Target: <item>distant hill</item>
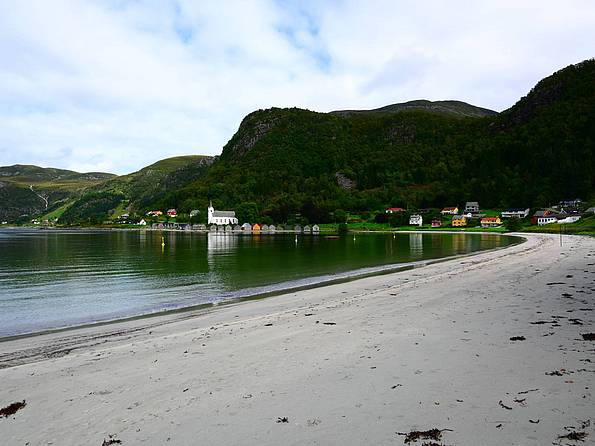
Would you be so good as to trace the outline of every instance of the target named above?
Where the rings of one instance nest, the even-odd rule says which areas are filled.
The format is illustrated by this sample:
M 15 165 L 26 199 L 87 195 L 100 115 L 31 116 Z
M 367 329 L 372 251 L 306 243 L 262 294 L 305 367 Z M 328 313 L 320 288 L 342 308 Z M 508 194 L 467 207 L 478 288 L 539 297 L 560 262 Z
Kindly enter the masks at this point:
M 463 117 L 480 117 L 496 115 L 498 113 L 492 110 L 475 106 L 464 102 L 451 100 L 445 101 L 414 100 L 403 103 L 394 104 L 371 110 L 343 110 L 330 112 L 340 116 L 350 116 L 356 114 L 385 113 L 397 113 L 405 111 L 420 110 L 430 112 Z
M 164 159 L 133 173 L 113 178 L 94 187 L 89 189 L 85 195 L 72 206 L 68 207 L 60 217 L 60 222 L 69 223 L 93 219 L 93 222 L 100 221 L 110 213 L 134 212 L 151 205 L 157 201 L 163 196 L 176 190 L 201 176 L 212 162 L 214 157 L 198 155 L 191 155 Z
M 115 175 L 101 172 L 79 173 L 74 171 L 51 168 L 46 168 L 30 165 L 18 165 L 0 167 L 0 220 L 14 221 L 23 216 L 39 215 L 48 212 L 66 202 L 79 194 L 85 189 L 114 177 Z

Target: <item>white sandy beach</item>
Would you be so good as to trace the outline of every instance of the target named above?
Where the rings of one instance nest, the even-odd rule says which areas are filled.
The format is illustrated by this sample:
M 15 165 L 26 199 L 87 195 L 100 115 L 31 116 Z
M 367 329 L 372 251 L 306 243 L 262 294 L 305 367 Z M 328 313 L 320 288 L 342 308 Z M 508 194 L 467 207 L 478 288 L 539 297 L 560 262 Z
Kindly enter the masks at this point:
M 595 404 L 592 396 L 595 373 L 595 343 L 583 339 L 581 334 L 594 332 L 595 238 L 565 235 L 562 248 L 556 235 L 530 235 L 524 244 L 406 271 L 216 308 L 206 312 L 188 312 L 0 342 L 0 408 L 25 399 L 26 406 L 8 418 L 0 418 L 0 445 L 102 445 L 106 439 L 125 445 L 402 445 L 407 437 L 397 434 L 415 430 L 444 429 L 442 439 L 430 444 L 459 445 L 516 445 L 595 444 Z M 558 438 L 574 431 L 587 434 L 583 442 Z M 510 341 L 518 335 L 526 339 Z

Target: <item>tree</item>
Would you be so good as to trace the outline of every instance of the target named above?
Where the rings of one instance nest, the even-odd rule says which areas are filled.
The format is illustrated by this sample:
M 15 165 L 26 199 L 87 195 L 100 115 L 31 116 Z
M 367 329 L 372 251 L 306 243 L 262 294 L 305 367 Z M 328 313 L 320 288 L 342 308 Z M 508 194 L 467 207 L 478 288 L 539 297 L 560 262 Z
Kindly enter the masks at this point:
M 347 212 L 342 209 L 336 209 L 334 212 L 334 219 L 336 223 L 346 223 L 347 219 Z
M 247 202 L 239 204 L 236 209 L 236 216 L 241 224 L 243 222 L 255 223 L 259 221 L 260 217 L 257 204 L 253 202 Z
M 523 228 L 521 227 L 523 226 L 521 220 L 518 218 L 516 218 L 512 217 L 514 218 L 509 218 L 505 221 L 504 225 L 507 230 L 513 232 L 518 231 Z

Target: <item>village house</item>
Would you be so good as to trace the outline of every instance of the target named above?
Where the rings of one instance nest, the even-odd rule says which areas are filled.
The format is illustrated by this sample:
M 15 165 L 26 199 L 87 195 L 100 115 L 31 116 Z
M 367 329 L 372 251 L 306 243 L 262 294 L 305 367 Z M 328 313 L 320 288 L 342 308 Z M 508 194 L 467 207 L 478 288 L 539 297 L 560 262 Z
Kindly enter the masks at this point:
M 295 225 L 294 228 L 294 232 L 299 233 L 303 232 L 302 231 L 302 229 L 300 225 Z
M 442 221 L 440 219 L 434 218 L 431 222 L 431 227 L 434 228 L 441 227 L 442 225 Z
M 412 214 L 409 219 L 409 225 L 422 226 L 423 222 L 423 219 L 421 215 L 417 214 Z
M 177 217 L 177 210 L 172 208 L 173 209 L 168 209 L 167 214 L 168 216 L 173 218 Z
M 470 213 L 474 214 L 479 213 L 479 209 L 480 210 L 478 202 L 466 202 L 465 209 L 465 213 Z
M 252 232 L 260 232 L 261 230 L 261 226 L 257 223 L 255 223 L 252 227 Z
M 312 231 L 315 235 L 316 234 L 320 232 L 320 227 L 316 224 L 312 226 Z
M 405 209 L 398 207 L 390 207 L 392 208 L 387 208 L 385 209 L 385 213 L 391 214 L 396 213 L 404 212 L 405 210 Z
M 147 222 L 143 219 L 141 219 L 138 223 L 139 226 L 146 226 L 147 224 Z
M 451 224 L 454 227 L 459 227 L 466 226 L 467 224 L 467 217 L 463 215 L 455 215 L 452 217 Z
M 151 210 L 153 211 L 148 211 L 146 214 L 146 216 L 152 216 L 157 217 L 163 215 L 163 212 L 159 210 Z
M 528 208 L 508 208 L 510 209 L 506 209 L 501 212 L 501 217 L 504 218 L 525 218 L 529 215 L 530 209 Z
M 252 231 L 252 227 L 249 223 L 245 223 L 241 226 L 241 230 L 244 232 L 250 232 Z
M 495 227 L 500 226 L 502 222 L 501 221 L 500 217 L 483 217 L 480 222 L 481 222 L 481 226 L 485 228 L 490 227 Z
M 191 210 L 189 215 L 191 219 L 192 218 L 197 216 L 201 213 L 200 212 L 199 210 Z
M 537 225 L 541 226 L 553 223 L 557 223 L 558 219 L 555 215 L 549 215 L 545 216 L 537 217 Z
M 558 224 L 563 224 L 574 223 L 579 220 L 580 220 L 581 216 L 577 214 L 574 214 L 558 220 Z
M 538 225 L 538 222 L 540 218 L 546 217 L 554 215 L 554 212 L 548 209 L 544 209 L 546 210 L 537 210 L 533 215 L 531 219 L 531 223 L 534 225 Z
M 441 214 L 444 215 L 454 215 L 458 214 L 459 210 L 458 207 L 446 207 L 442 209 Z
M 272 232 L 276 232 L 277 229 L 275 225 L 271 224 L 270 226 L 269 224 L 269 231 Z
M 559 202 L 559 206 L 564 207 L 573 208 L 577 208 L 582 204 L 582 200 L 579 198 L 574 198 L 576 199 L 563 200 Z
M 231 224 L 233 225 L 238 224 L 238 220 L 235 216 L 235 211 L 216 211 L 213 206 L 211 201 L 208 208 L 208 219 L 207 223 L 209 224 L 226 225 Z
M 306 233 L 311 233 L 311 227 L 309 225 L 305 225 L 303 228 L 303 232 Z

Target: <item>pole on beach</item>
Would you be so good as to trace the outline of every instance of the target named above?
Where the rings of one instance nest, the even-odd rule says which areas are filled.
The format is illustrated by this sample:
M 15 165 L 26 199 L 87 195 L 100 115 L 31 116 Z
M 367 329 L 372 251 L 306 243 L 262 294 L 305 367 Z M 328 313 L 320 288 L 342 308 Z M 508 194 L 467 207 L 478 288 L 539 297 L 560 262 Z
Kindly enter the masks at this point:
M 562 226 L 560 223 L 559 228 L 559 237 L 560 247 L 562 247 Z

